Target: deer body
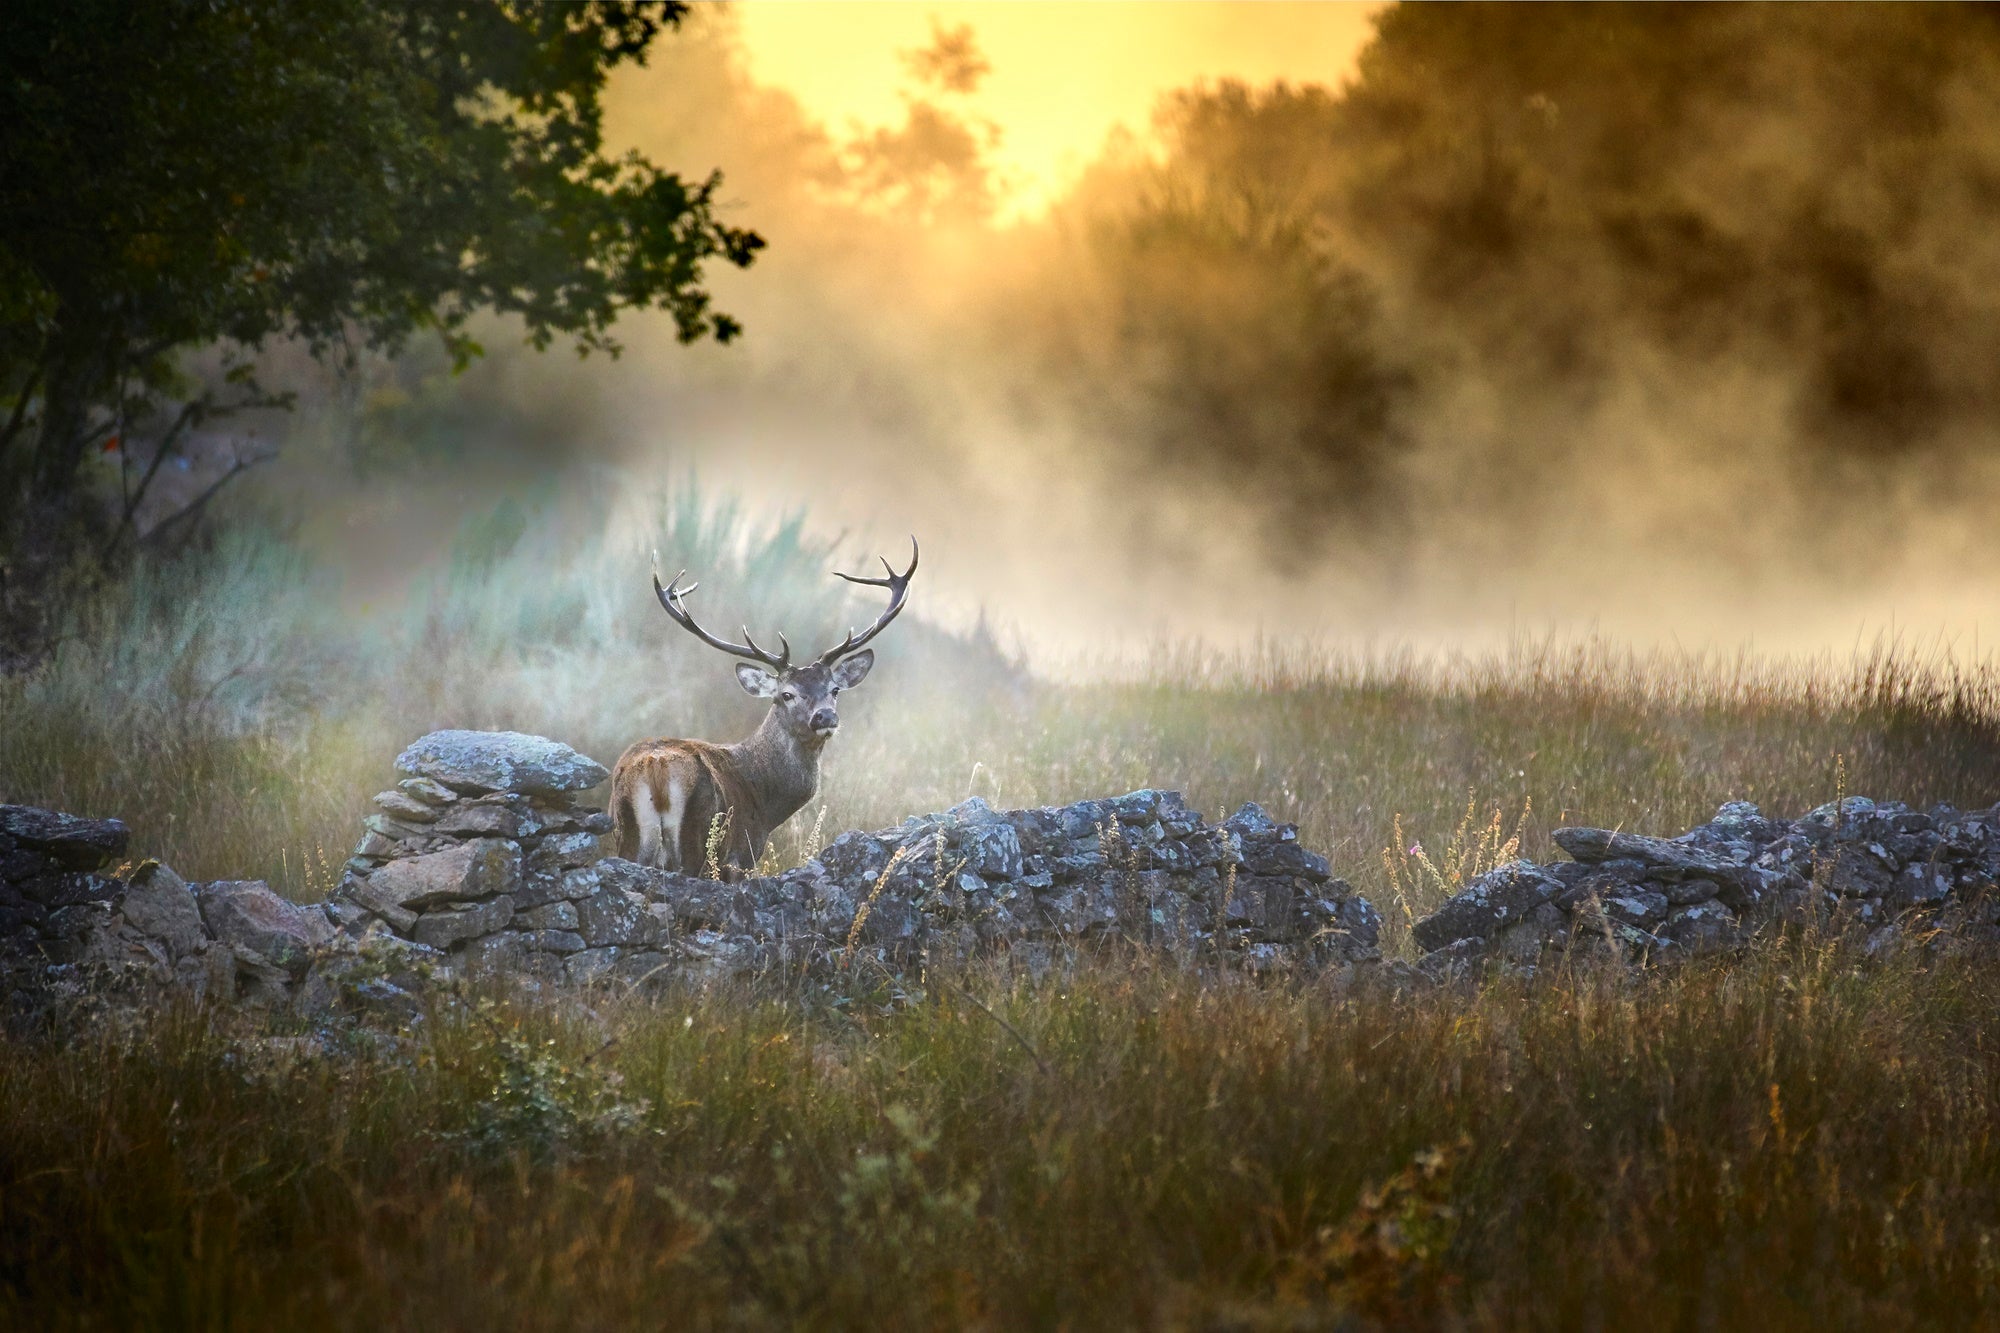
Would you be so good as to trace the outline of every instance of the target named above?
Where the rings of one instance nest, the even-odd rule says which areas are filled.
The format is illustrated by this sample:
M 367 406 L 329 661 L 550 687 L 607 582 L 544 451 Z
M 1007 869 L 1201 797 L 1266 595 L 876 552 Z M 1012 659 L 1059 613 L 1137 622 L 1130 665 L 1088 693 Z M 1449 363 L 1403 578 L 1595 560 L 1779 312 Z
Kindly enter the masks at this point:
M 890 588 L 891 604 L 870 629 L 857 637 L 851 630 L 843 642 L 811 662 L 794 667 L 782 634 L 783 653 L 774 656 L 757 647 L 746 631 L 743 646 L 717 639 L 699 627 L 685 608 L 679 576 L 664 589 L 654 577 L 655 593 L 671 617 L 710 646 L 763 664 L 738 663 L 737 678 L 744 691 L 773 703 L 756 732 L 734 744 L 667 738 L 639 741 L 628 748 L 613 767 L 611 800 L 617 855 L 655 868 L 700 874 L 708 867 L 710 838 L 720 818 L 722 840 L 714 858 L 723 874 L 753 869 L 774 830 L 811 800 L 818 787 L 820 753 L 838 725 L 836 696 L 862 682 L 874 663 L 873 650 L 862 647 L 901 611 L 917 561 L 915 539 L 910 569 L 883 579 L 837 575 L 852 582 Z

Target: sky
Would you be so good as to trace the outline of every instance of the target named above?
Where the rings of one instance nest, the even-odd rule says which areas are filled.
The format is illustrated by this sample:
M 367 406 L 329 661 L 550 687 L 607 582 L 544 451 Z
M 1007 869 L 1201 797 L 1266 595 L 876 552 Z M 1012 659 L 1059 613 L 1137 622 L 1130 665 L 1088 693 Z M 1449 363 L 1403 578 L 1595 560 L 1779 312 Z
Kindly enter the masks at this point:
M 809 113 L 835 127 L 889 124 L 901 113 L 898 89 L 908 82 L 898 53 L 928 46 L 933 29 L 970 25 L 991 68 L 972 104 L 1003 131 L 996 162 L 1019 182 L 1019 207 L 1031 212 L 1101 145 L 1115 125 L 1143 133 L 1156 100 L 1164 91 L 1228 77 L 1259 86 L 1278 80 L 1339 85 L 1352 69 L 1380 4 L 1339 2 L 1160 0 L 981 0 L 927 4 L 912 0 L 738 0 L 751 77 L 791 93 Z

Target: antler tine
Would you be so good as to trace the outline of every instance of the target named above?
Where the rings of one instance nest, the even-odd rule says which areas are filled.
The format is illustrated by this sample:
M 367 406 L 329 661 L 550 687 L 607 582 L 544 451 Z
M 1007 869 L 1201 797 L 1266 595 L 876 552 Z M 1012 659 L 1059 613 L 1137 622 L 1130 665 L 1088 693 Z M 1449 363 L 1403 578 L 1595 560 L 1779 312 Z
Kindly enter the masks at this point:
M 781 654 L 774 660 L 755 643 L 746 625 L 742 630 L 746 644 L 764 661 L 781 671 L 789 669 L 790 661 L 790 649 L 786 637 L 780 631 Z
M 685 569 L 677 574 L 671 584 L 663 587 L 658 577 L 657 552 L 652 578 L 656 596 L 663 608 L 676 623 L 706 644 L 733 656 L 754 660 L 780 672 L 790 669 L 790 650 L 781 633 L 780 639 L 785 651 L 781 656 L 773 656 L 755 644 L 746 628 L 744 632 L 745 644 L 738 644 L 718 638 L 701 627 L 684 604 L 684 597 L 699 586 L 698 581 L 681 588 L 680 579 L 685 576 Z
M 907 600 L 910 582 L 920 562 L 920 550 L 916 538 L 912 535 L 912 558 L 908 568 L 899 575 L 884 557 L 880 557 L 886 576 L 882 578 L 852 575 L 835 571 L 835 576 L 851 583 L 889 588 L 891 596 L 889 605 L 871 626 L 858 636 L 850 629 L 841 643 L 830 649 L 817 660 L 827 666 L 865 645 L 898 616 Z

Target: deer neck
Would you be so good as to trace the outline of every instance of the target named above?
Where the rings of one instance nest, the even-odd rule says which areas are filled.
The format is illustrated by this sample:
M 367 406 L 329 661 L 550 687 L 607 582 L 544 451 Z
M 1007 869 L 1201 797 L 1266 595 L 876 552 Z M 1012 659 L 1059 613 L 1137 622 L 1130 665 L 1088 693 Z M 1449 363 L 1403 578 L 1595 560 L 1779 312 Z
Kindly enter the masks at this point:
M 817 791 L 819 757 L 825 740 L 817 738 L 802 740 L 792 735 L 778 720 L 775 711 L 767 714 L 761 725 L 748 738 L 728 747 L 746 783 L 757 793 L 765 815 L 773 829 L 805 805 Z

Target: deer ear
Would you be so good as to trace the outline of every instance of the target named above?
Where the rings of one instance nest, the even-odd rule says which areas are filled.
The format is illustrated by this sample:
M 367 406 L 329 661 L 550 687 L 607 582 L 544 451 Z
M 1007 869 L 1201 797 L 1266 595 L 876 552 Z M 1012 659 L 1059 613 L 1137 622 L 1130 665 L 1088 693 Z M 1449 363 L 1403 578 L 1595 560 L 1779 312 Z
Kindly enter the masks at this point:
M 771 698 L 779 691 L 779 682 L 776 676 L 764 669 L 747 663 L 738 663 L 735 670 L 740 686 L 746 693 L 759 698 Z
M 838 662 L 832 672 L 834 684 L 841 689 L 851 688 L 860 684 L 872 668 L 875 658 L 872 648 L 862 650 Z

